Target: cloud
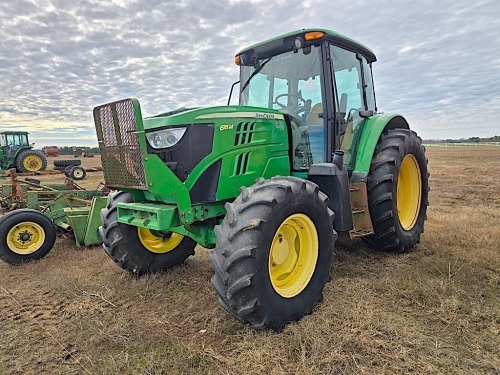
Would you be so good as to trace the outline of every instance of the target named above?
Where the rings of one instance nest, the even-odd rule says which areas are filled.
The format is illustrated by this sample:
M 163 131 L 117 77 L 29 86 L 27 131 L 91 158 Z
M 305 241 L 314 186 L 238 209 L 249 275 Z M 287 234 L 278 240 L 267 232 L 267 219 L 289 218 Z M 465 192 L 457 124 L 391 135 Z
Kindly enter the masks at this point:
M 86 135 L 93 136 L 92 107 L 127 96 L 140 99 L 145 116 L 180 107 L 225 104 L 231 84 L 238 79 L 238 70 L 232 58 L 243 47 L 285 32 L 306 27 L 322 27 L 334 29 L 367 45 L 375 51 L 379 60 L 373 65 L 379 109 L 404 114 L 423 138 L 485 136 L 500 133 L 496 112 L 500 98 L 500 2 L 493 0 L 475 1 L 408 1 L 384 0 L 373 2 L 367 0 L 347 1 L 287 1 L 263 2 L 259 0 L 195 1 L 84 0 L 76 2 L 61 0 L 18 0 L 0 2 L 0 127 L 11 125 L 28 129 L 56 130 L 60 140 L 75 136 L 74 128 L 84 126 Z

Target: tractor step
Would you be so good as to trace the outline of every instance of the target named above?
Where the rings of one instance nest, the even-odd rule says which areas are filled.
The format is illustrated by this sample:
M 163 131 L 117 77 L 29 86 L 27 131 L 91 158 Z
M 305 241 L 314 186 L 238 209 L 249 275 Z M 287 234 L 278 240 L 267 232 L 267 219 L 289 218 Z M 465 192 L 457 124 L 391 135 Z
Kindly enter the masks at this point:
M 351 182 L 349 189 L 351 202 L 353 222 L 354 228 L 349 231 L 350 239 L 367 236 L 373 234 L 373 228 L 368 208 L 367 188 L 365 182 Z

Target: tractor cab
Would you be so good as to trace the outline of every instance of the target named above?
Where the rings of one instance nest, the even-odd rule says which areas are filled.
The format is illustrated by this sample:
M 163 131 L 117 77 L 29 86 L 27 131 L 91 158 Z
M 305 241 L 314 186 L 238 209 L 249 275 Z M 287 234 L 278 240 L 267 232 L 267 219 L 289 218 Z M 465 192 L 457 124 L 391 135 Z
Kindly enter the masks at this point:
M 376 59 L 374 53 L 366 47 L 339 34 L 330 31 L 314 29 L 298 31 L 249 47 L 236 55 L 235 61 L 240 67 L 240 105 L 264 107 L 276 109 L 285 114 L 292 131 L 292 171 L 308 170 L 311 164 L 331 162 L 333 151 L 340 149 L 344 152 L 344 164 L 348 170 L 352 172 L 355 139 L 360 137 L 364 118 L 369 117 L 376 111 L 371 65 Z
M 0 169 L 7 169 L 12 166 L 18 152 L 24 148 L 29 148 L 28 137 L 28 132 L 11 132 L 7 131 L 0 133 Z
M 28 132 L 2 132 L 0 135 L 0 143 L 3 153 L 7 158 L 11 158 L 15 156 L 17 152 L 20 148 L 29 147 L 28 136 Z

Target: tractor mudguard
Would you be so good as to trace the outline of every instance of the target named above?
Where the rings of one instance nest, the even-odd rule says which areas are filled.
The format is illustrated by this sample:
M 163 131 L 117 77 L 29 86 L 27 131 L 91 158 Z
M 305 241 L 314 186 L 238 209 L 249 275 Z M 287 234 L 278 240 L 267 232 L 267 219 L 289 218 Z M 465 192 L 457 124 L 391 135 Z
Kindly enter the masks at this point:
M 377 114 L 365 120 L 357 150 L 354 168 L 351 180 L 353 182 L 366 182 L 366 178 L 369 172 L 371 163 L 376 146 L 382 133 L 387 129 L 391 129 L 400 128 L 409 129 L 408 122 L 401 115 L 395 114 Z

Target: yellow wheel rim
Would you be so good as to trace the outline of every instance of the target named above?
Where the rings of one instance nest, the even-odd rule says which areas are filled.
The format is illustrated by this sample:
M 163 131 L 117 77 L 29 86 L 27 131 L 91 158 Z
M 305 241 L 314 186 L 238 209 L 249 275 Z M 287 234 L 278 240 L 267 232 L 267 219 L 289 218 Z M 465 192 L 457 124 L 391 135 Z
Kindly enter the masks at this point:
M 11 228 L 7 234 L 7 245 L 12 252 L 22 255 L 31 254 L 39 250 L 42 246 L 45 240 L 45 231 L 39 224 L 32 222 L 22 222 Z
M 411 230 L 414 226 L 418 218 L 420 209 L 422 192 L 422 181 L 420 168 L 414 155 L 408 153 L 404 158 L 400 166 L 397 185 L 397 207 L 400 224 L 404 230 Z
M 180 244 L 184 237 L 184 236 L 176 233 L 172 233 L 167 237 L 157 236 L 150 231 L 148 228 L 138 227 L 138 235 L 139 239 L 142 244 L 148 251 L 159 254 L 165 253 L 169 252 L 173 250 Z
M 315 225 L 309 217 L 303 214 L 293 214 L 283 221 L 274 236 L 271 246 L 269 256 L 269 272 L 271 283 L 277 293 L 286 298 L 291 298 L 299 294 L 305 289 L 312 277 L 316 268 L 318 257 L 318 249 L 319 245 L 318 234 Z
M 27 155 L 23 160 L 23 165 L 26 170 L 31 171 L 37 171 L 41 169 L 43 164 L 43 162 L 40 156 L 36 155 Z

